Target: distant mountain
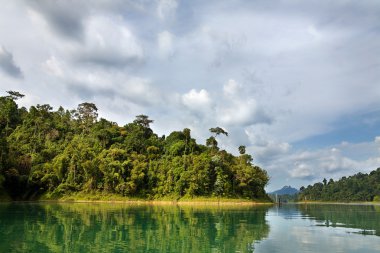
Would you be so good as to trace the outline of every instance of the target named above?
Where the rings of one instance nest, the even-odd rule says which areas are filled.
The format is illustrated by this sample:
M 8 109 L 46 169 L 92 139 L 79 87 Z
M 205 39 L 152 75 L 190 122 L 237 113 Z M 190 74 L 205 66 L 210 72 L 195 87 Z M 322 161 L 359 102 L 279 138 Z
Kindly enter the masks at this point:
M 295 194 L 299 192 L 300 191 L 290 186 L 284 186 L 283 188 L 270 193 L 269 194 L 286 195 L 291 195 Z

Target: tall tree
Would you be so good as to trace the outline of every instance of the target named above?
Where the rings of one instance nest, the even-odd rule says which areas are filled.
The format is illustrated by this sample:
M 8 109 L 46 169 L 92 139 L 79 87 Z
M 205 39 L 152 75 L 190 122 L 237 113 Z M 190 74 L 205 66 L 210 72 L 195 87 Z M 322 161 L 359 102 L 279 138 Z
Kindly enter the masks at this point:
M 10 95 L 9 96 L 12 100 L 16 100 L 24 97 L 26 95 L 24 95 L 17 91 L 8 91 L 6 92 Z
M 94 124 L 96 121 L 98 116 L 98 112 L 97 114 L 98 109 L 94 103 L 85 102 L 78 105 L 76 115 L 82 126 L 83 130 L 88 131 L 92 124 Z
M 144 128 L 148 128 L 150 127 L 150 123 L 152 123 L 155 121 L 148 119 L 150 118 L 146 115 L 140 114 L 142 115 L 137 115 L 135 120 L 133 122 L 138 124 L 144 127 Z
M 183 133 L 185 137 L 185 147 L 184 154 L 187 154 L 188 153 L 191 139 L 191 130 L 189 128 L 185 128 L 183 131 Z
M 216 138 L 212 136 L 206 140 L 206 146 L 208 146 L 214 148 L 214 149 L 217 148 L 218 143 L 216 139 L 214 139 Z
M 216 128 L 210 128 L 209 130 L 210 132 L 215 134 L 215 137 L 221 134 L 223 134 L 227 136 L 228 136 L 228 134 L 223 128 L 219 127 L 214 127 Z
M 243 145 L 242 145 L 238 147 L 239 153 L 242 155 L 244 155 L 246 151 L 246 147 Z

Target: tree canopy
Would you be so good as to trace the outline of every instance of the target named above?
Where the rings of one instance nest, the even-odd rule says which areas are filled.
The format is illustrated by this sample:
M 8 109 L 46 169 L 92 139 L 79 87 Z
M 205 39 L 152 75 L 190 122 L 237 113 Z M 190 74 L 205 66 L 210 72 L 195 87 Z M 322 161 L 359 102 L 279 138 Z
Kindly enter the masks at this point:
M 243 145 L 242 145 L 238 147 L 239 152 L 242 156 L 243 155 L 246 153 L 246 147 Z
M 214 127 L 216 128 L 210 128 L 209 130 L 210 132 L 215 134 L 215 136 L 222 134 L 226 135 L 227 137 L 228 135 L 228 134 L 223 128 L 219 127 Z
M 150 118 L 146 115 L 140 114 L 142 115 L 137 115 L 135 120 L 133 122 L 142 126 L 146 128 L 149 128 L 150 127 L 150 123 L 152 123 L 155 121 L 148 119 Z
M 306 187 L 301 187 L 298 197 L 299 201 L 340 201 L 344 202 L 351 201 L 380 201 L 380 168 L 376 169 L 368 174 L 358 173 L 352 176 L 347 177 L 343 177 L 337 181 L 324 179 L 322 182 L 315 183 L 314 185 L 310 185 Z
M 10 98 L 14 100 L 16 100 L 24 97 L 26 95 L 21 94 L 20 92 L 14 91 L 7 91 L 7 94 L 8 92 Z
M 17 105 L 18 93 L 14 92 L 12 96 L 0 96 L 0 196 L 3 192 L 16 200 L 37 198 L 41 196 L 52 198 L 57 198 L 79 192 L 94 194 L 107 193 L 123 196 L 156 199 L 165 197 L 176 199 L 184 197 L 207 196 L 259 199 L 268 199 L 264 189 L 268 182 L 269 178 L 265 170 L 253 164 L 251 156 L 246 154 L 236 157 L 224 150 L 219 150 L 215 137 L 208 139 L 206 145 L 199 144 L 191 135 L 190 129 L 186 128 L 181 131 L 175 131 L 166 136 L 159 137 L 149 126 L 153 121 L 146 115 L 138 115 L 135 120 L 122 126 L 102 118 L 98 119 L 98 110 L 95 104 L 87 102 L 81 104 L 74 110 L 68 110 L 60 107 L 56 111 L 49 104 L 31 106 L 28 110 Z M 215 128 L 212 132 L 216 134 L 228 134 L 221 128 Z

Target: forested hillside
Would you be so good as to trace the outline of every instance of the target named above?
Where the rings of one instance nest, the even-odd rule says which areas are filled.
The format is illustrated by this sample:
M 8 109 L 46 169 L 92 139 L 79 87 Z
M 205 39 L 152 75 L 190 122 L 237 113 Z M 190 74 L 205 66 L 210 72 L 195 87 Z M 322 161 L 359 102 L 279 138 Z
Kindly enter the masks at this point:
M 16 200 L 27 199 L 35 199 L 42 195 L 49 198 L 57 198 L 79 192 L 91 194 L 110 193 L 122 196 L 155 199 L 166 197 L 177 199 L 183 197 L 208 196 L 258 199 L 268 199 L 264 189 L 269 179 L 266 171 L 252 164 L 252 157 L 245 153 L 245 146 L 239 147 L 240 156 L 235 156 L 218 148 L 217 135 L 229 135 L 220 127 L 210 129 L 211 137 L 206 141 L 206 145 L 197 144 L 189 129 L 172 132 L 166 137 L 155 134 L 149 126 L 154 122 L 144 115 L 138 115 L 134 121 L 123 126 L 98 117 L 96 104 L 82 103 L 74 110 L 67 110 L 61 107 L 56 111 L 48 104 L 32 106 L 28 109 L 19 107 L 16 101 L 24 96 L 20 93 L 10 91 L 8 96 L 0 97 L 0 195 L 7 195 Z
M 325 178 L 322 182 L 317 183 L 312 186 L 310 185 L 307 187 L 301 187 L 298 197 L 299 201 L 340 201 L 344 202 L 351 201 L 380 201 L 380 168 L 377 169 L 368 174 L 359 173 L 355 175 L 347 177 L 343 177 L 339 180 L 335 182 L 335 181 L 331 179 L 328 182 Z

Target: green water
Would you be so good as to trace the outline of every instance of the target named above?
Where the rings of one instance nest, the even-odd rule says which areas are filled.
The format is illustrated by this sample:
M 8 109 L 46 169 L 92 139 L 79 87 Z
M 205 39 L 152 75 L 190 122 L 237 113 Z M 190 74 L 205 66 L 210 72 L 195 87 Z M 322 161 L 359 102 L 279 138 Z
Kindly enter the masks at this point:
M 280 207 L 211 207 L 167 206 L 96 204 L 9 203 L 0 205 L 0 252 L 144 252 L 327 252 L 380 252 L 380 207 L 374 206 L 302 205 L 288 205 Z

